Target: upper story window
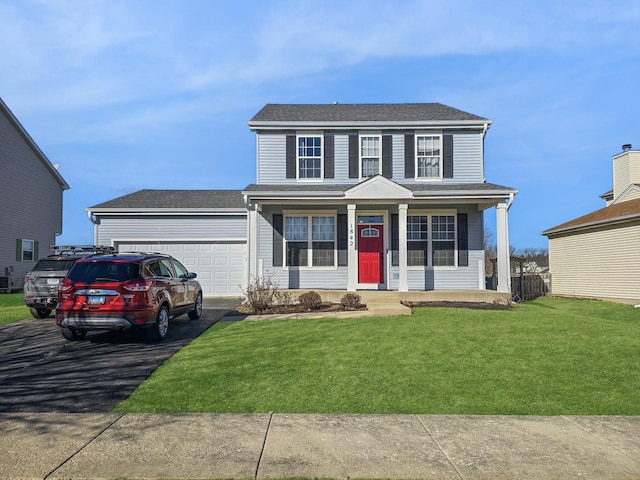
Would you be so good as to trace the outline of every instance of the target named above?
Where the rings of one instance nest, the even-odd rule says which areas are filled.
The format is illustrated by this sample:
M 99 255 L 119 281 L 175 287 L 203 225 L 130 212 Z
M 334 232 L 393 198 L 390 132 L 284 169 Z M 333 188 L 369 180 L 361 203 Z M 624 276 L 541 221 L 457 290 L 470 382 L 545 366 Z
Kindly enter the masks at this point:
M 441 143 L 441 136 L 432 136 L 416 135 L 416 178 L 421 179 L 437 179 L 442 178 Z
M 381 137 L 378 135 L 374 136 L 360 136 L 360 153 L 361 175 L 362 178 L 372 177 L 381 173 Z
M 298 159 L 297 163 L 298 167 L 298 179 L 320 179 L 322 176 L 322 136 L 298 136 Z

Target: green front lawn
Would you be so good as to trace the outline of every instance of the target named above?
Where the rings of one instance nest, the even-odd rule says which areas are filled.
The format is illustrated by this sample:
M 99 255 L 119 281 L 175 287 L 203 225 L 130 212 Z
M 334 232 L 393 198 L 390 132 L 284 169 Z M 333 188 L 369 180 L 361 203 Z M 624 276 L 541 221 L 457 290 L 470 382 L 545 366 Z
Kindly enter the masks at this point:
M 31 317 L 29 309 L 24 302 L 24 298 L 22 293 L 16 293 L 8 294 L 2 293 L 0 296 L 0 325 Z
M 412 316 L 334 319 L 276 320 L 218 323 L 163 365 L 115 410 L 121 412 L 253 412 L 310 413 L 514 414 L 533 415 L 587 414 L 640 415 L 640 309 L 607 302 L 543 298 L 517 305 L 509 312 L 446 308 L 415 308 Z

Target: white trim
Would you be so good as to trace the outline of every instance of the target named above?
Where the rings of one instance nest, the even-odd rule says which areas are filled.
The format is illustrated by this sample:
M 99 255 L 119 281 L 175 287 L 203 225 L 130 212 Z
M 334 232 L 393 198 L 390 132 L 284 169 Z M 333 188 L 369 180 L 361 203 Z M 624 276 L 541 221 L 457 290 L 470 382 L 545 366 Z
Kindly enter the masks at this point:
M 414 171 L 415 173 L 414 180 L 418 182 L 441 182 L 443 178 L 443 133 L 428 133 L 423 131 L 421 132 L 415 132 L 414 137 Z M 423 177 L 419 176 L 418 153 L 418 141 L 419 137 L 438 138 L 439 144 L 439 176 L 429 177 Z
M 337 210 L 282 210 L 283 219 L 282 246 L 283 250 L 282 252 L 283 264 L 281 268 L 288 271 L 290 267 L 300 270 L 311 270 L 315 271 L 326 270 L 338 270 L 338 244 L 337 233 L 338 227 Z M 309 265 L 313 260 L 312 217 L 321 217 L 319 216 L 329 217 L 333 217 L 334 221 L 334 237 L 333 241 L 334 245 L 334 266 L 317 266 Z M 306 217 L 308 229 L 307 231 L 308 259 L 306 266 L 289 266 L 287 263 L 287 245 L 288 241 L 286 237 L 286 220 L 287 216 L 294 217 Z
M 307 132 L 296 132 L 296 143 L 295 147 L 296 159 L 296 181 L 301 182 L 322 182 L 324 179 L 324 136 L 323 132 L 316 132 L 311 131 Z M 300 173 L 299 138 L 305 138 L 320 138 L 320 176 L 309 178 L 305 177 L 301 178 Z M 315 158 L 313 157 L 302 157 L 305 158 Z
M 414 216 L 427 216 L 427 248 L 426 255 L 427 265 L 406 265 L 407 270 L 415 271 L 428 270 L 456 270 L 459 268 L 458 261 L 458 221 L 457 217 L 458 209 L 427 210 L 417 209 L 408 209 L 406 223 L 408 225 L 408 218 Z M 432 265 L 433 247 L 433 241 L 452 241 L 450 240 L 434 240 L 432 237 L 433 230 L 432 223 L 433 216 L 453 216 L 454 224 L 454 265 Z M 407 252 L 409 243 L 411 240 L 407 238 L 405 233 L 405 237 L 407 244 Z M 405 226 L 405 232 L 408 230 Z
M 378 138 L 378 171 L 376 175 L 381 175 L 382 173 L 382 132 L 359 132 L 358 137 L 358 146 L 359 174 L 359 179 L 371 178 L 375 175 L 363 177 L 363 169 L 362 140 L 364 138 Z M 375 157 L 368 156 L 364 158 L 373 158 Z

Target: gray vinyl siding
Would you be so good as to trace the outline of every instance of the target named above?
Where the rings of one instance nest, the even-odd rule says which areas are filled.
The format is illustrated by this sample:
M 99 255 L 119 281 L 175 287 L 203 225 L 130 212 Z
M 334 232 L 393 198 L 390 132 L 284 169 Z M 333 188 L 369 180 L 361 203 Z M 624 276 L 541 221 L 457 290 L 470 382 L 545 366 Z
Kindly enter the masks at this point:
M 286 179 L 286 133 L 257 133 L 257 182 L 263 184 L 276 184 L 295 183 L 297 179 Z
M 454 175 L 452 179 L 444 179 L 443 181 L 462 183 L 476 183 L 484 181 L 483 162 L 483 143 L 482 134 L 477 132 L 457 132 L 453 134 L 454 170 Z
M 444 132 L 453 134 L 454 168 L 454 177 L 449 179 L 443 179 L 443 182 L 468 183 L 478 183 L 484 181 L 483 158 L 483 140 L 481 132 L 473 131 L 461 131 L 459 132 Z M 297 179 L 286 179 L 286 132 L 257 132 L 257 184 L 281 184 L 296 183 Z M 323 180 L 326 183 L 342 184 L 355 182 L 348 176 L 348 132 L 335 132 L 334 137 L 334 146 L 335 178 Z M 416 180 L 404 179 L 404 134 L 409 132 L 392 133 L 392 179 L 399 183 L 411 183 Z
M 62 204 L 63 190 L 60 184 L 29 144 L 4 114 L 0 110 L 0 189 L 3 203 L 0 213 L 0 276 L 5 276 L 5 267 L 13 267 L 14 288 L 21 288 L 24 282 L 24 276 L 35 264 L 37 260 L 26 262 L 16 260 L 16 239 L 28 239 L 38 242 L 39 258 L 48 255 L 48 246 L 56 243 L 56 234 L 62 233 Z
M 205 240 L 209 241 L 222 240 L 246 240 L 247 232 L 247 215 L 227 216 L 212 216 L 106 216 L 100 218 L 100 223 L 96 227 L 95 243 L 99 244 L 110 245 L 115 241 L 128 240 L 155 240 L 161 242 L 167 240 Z

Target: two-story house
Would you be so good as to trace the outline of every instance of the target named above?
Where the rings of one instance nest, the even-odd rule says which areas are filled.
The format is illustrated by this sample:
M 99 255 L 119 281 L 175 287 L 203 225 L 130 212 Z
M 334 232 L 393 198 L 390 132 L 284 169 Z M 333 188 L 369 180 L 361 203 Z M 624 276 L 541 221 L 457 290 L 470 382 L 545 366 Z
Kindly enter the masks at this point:
M 386 290 L 409 291 L 444 290 L 484 290 L 484 210 L 496 207 L 499 292 L 509 292 L 508 210 L 518 190 L 485 182 L 484 173 L 484 138 L 492 121 L 437 103 L 421 104 L 381 104 L 267 105 L 248 122 L 256 137 L 256 182 L 240 191 L 217 191 L 214 202 L 206 203 L 204 192 L 174 194 L 175 206 L 162 200 L 170 191 L 142 191 L 87 209 L 96 226 L 96 243 L 112 243 L 122 249 L 150 248 L 170 251 L 194 271 L 212 265 L 209 275 L 238 279 L 223 272 L 225 268 L 242 263 L 244 286 L 251 279 L 271 274 L 282 289 Z M 206 259 L 215 249 L 203 245 L 212 241 L 237 243 L 236 255 L 245 255 L 243 260 Z M 182 238 L 167 238 L 167 232 L 175 232 L 178 219 L 183 227 Z M 242 214 L 247 225 L 243 246 L 239 230 Z M 223 292 L 217 287 L 204 293 L 214 294 Z M 184 245 L 191 243 L 191 252 L 184 252 Z M 164 233 L 158 241 L 158 228 Z
M 39 258 L 49 253 L 49 246 L 55 243 L 57 235 L 62 234 L 62 210 L 63 192 L 70 187 L 53 164 L 48 159 L 2 99 L 0 99 L 0 178 L 2 201 L 2 208 L 0 212 L 0 287 L 2 291 L 22 288 L 25 274 L 33 268 Z

